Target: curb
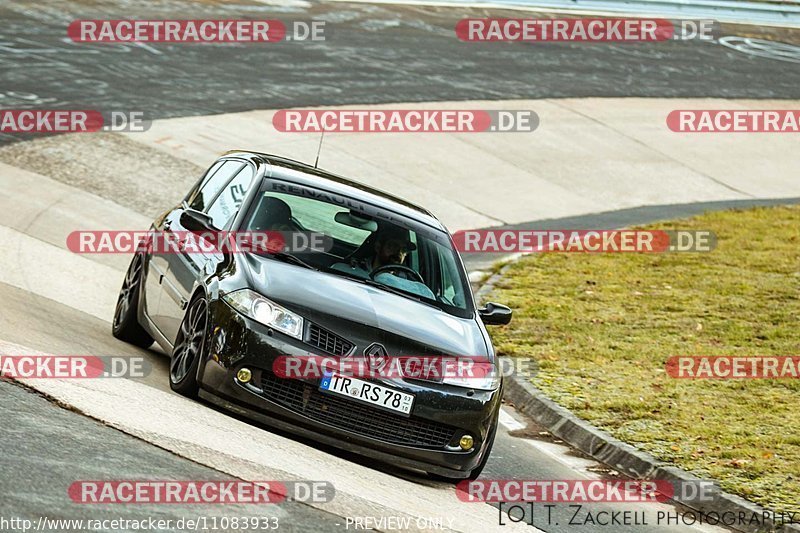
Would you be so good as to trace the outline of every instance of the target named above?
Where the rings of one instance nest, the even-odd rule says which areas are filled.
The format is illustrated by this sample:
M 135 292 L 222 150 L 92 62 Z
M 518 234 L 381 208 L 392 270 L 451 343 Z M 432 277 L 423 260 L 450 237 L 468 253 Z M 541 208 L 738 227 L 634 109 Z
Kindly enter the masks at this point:
M 513 404 L 516 409 L 532 419 L 551 433 L 572 446 L 615 470 L 635 479 L 691 483 L 701 481 L 697 476 L 674 466 L 615 438 L 606 432 L 581 419 L 570 411 L 554 402 L 528 380 L 513 375 L 505 380 L 504 398 Z M 690 509 L 699 512 L 730 513 L 763 516 L 772 514 L 766 509 L 739 496 L 721 491 L 714 491 L 713 499 L 701 507 L 695 502 L 678 502 Z M 733 529 L 749 533 L 777 532 L 784 533 L 800 533 L 800 523 L 777 525 L 771 520 L 762 520 L 762 525 L 738 524 Z M 506 264 L 483 284 L 476 294 L 476 300 L 481 303 L 501 279 L 513 262 Z

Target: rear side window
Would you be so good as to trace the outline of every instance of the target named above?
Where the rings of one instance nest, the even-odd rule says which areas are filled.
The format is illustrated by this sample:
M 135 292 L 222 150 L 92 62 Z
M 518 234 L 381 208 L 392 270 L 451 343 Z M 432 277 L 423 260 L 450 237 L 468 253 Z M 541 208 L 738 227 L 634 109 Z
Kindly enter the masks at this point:
M 213 172 L 205 181 L 198 192 L 190 202 L 189 207 L 196 210 L 205 212 L 217 195 L 233 176 L 237 174 L 245 164 L 238 161 L 226 161 Z
M 213 202 L 207 212 L 211 218 L 213 225 L 217 228 L 222 229 L 226 228 L 238 211 L 242 203 L 252 181 L 253 175 L 253 169 L 249 165 L 245 165 L 222 190 Z

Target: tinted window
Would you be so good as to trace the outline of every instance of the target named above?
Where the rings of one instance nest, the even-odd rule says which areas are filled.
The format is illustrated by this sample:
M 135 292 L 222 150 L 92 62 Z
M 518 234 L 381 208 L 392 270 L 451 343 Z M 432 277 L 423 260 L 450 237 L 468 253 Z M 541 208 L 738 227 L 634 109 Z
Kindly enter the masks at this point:
M 317 191 L 304 186 L 288 186 L 267 180 L 250 207 L 250 211 L 242 229 L 248 231 L 314 232 L 324 234 L 332 243 L 331 248 L 323 252 L 312 250 L 295 252 L 304 262 L 326 273 L 345 277 L 394 292 L 401 292 L 412 298 L 421 300 L 456 316 L 467 318 L 472 317 L 467 281 L 447 234 L 407 219 L 395 212 L 370 211 L 375 208 L 350 198 L 338 197 L 326 191 Z M 378 268 L 384 268 L 382 272 L 374 274 Z
M 191 201 L 189 205 L 191 208 L 200 211 L 205 211 L 220 191 L 237 172 L 241 169 L 244 164 L 237 161 L 226 161 L 212 174 L 205 180 L 199 191 Z
M 333 236 L 337 239 L 355 246 L 360 245 L 370 235 L 370 231 L 353 227 L 349 227 L 336 222 L 334 217 L 339 213 L 345 213 L 349 210 L 337 205 L 283 193 L 271 192 L 262 197 L 259 207 L 250 223 L 250 230 L 265 230 L 288 231 L 296 230 L 318 232 Z M 289 215 L 288 220 L 280 220 L 280 214 L 270 209 L 267 198 L 273 198 L 279 200 L 281 204 Z
M 222 229 L 225 228 L 239 210 L 253 178 L 253 169 L 248 164 L 235 175 L 228 185 L 223 188 L 221 192 L 213 202 L 207 213 L 211 216 L 214 227 Z

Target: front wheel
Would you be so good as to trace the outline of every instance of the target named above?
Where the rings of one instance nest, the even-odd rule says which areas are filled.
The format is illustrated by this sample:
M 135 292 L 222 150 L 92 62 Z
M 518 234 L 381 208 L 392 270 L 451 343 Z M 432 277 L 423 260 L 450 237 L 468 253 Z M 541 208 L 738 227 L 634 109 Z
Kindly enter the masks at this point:
M 112 333 L 114 337 L 129 343 L 146 349 L 153 343 L 153 339 L 142 327 L 138 321 L 138 308 L 144 261 L 143 256 L 137 253 L 131 262 L 120 291 L 112 325 Z
M 202 296 L 194 299 L 185 314 L 178 333 L 170 364 L 170 386 L 172 390 L 182 395 L 192 398 L 196 397 L 199 387 L 197 380 L 197 370 L 204 353 L 205 341 L 208 319 L 208 310 L 207 301 Z

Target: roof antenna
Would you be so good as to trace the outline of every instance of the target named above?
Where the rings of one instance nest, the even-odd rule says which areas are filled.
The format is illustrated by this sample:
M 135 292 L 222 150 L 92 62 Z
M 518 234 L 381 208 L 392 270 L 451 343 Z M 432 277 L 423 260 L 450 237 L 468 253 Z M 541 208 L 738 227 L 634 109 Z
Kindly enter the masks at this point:
M 316 157 L 314 167 L 315 169 L 318 168 L 318 164 L 322 145 L 324 137 L 325 130 L 323 129 L 320 137 L 317 154 Z

